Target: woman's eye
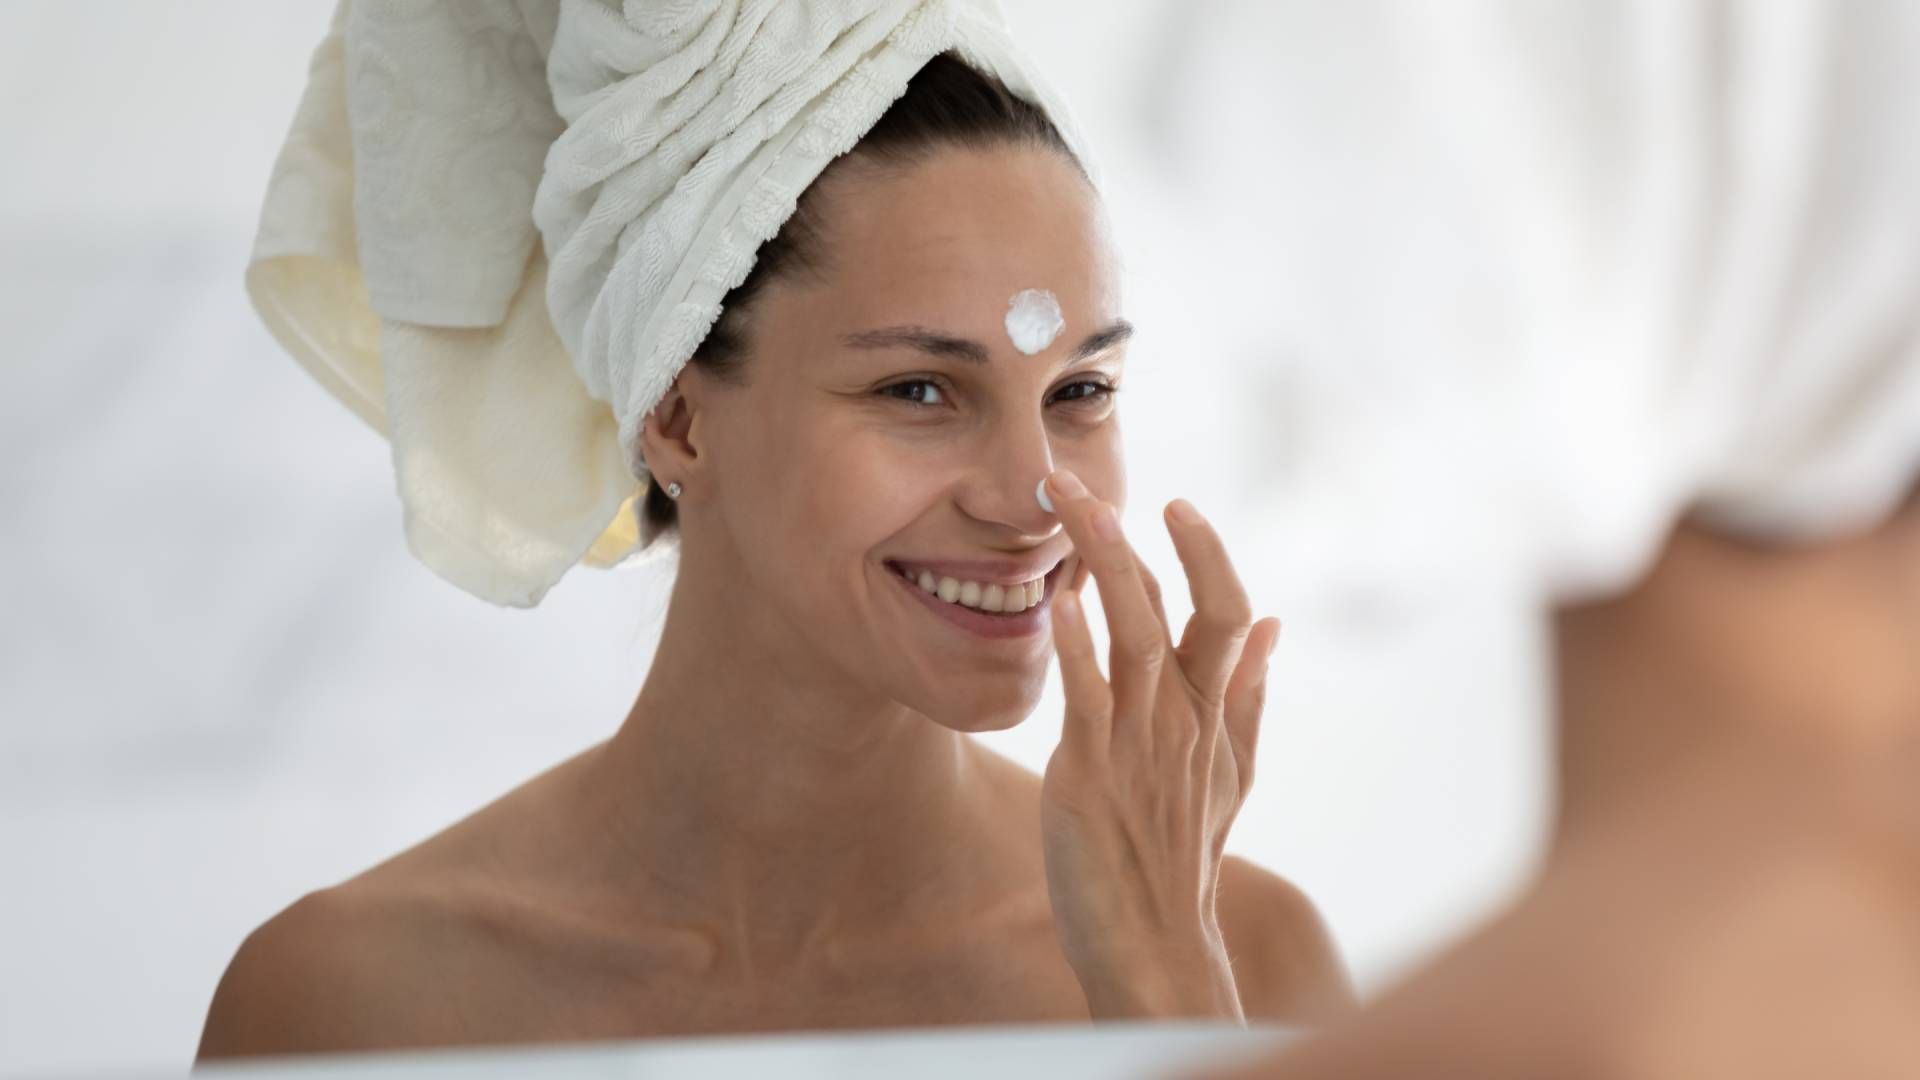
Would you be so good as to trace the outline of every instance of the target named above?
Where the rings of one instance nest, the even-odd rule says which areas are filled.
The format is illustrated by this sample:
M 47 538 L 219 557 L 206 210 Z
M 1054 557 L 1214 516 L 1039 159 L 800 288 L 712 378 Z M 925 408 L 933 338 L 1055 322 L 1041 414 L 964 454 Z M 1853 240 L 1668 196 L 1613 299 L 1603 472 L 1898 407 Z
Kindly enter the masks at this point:
M 918 406 L 932 406 L 946 403 L 946 399 L 937 384 L 930 380 L 916 379 L 888 386 L 879 392 Z
M 880 394 L 920 407 L 944 406 L 950 403 L 943 389 L 935 381 L 927 379 L 912 379 L 881 388 Z M 1118 388 L 1100 381 L 1085 380 L 1062 387 L 1053 397 L 1053 402 L 1074 405 L 1093 404 L 1116 393 Z
M 1116 392 L 1118 388 L 1103 382 L 1088 380 L 1070 384 L 1062 388 L 1056 395 L 1054 400 L 1070 403 L 1090 403 L 1109 396 Z

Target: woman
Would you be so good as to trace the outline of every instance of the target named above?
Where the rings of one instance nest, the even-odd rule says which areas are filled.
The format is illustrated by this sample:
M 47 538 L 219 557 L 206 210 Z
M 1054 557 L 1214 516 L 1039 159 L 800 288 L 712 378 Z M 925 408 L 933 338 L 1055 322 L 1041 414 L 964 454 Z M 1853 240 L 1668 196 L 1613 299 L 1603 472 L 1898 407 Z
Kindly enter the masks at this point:
M 1350 999 L 1339 963 L 1313 906 L 1288 882 L 1220 850 L 1248 786 L 1274 619 L 1254 620 L 1217 535 L 1184 501 L 1169 506 L 1167 523 L 1191 583 L 1197 614 L 1175 644 L 1153 579 L 1116 528 L 1124 484 L 1115 401 L 1128 331 L 1097 193 L 1048 113 L 948 52 L 929 59 L 875 125 L 806 189 L 797 209 L 721 303 L 722 317 L 635 432 L 650 480 L 644 532 L 677 531 L 682 555 L 657 655 L 618 733 L 406 853 L 291 906 L 246 939 L 211 1005 L 200 1056 L 793 1029 L 1171 1016 L 1313 1020 Z M 1043 779 L 982 748 L 965 734 L 1018 724 L 1035 706 L 1056 651 L 1069 701 L 1064 737 Z M 1110 680 L 1101 674 L 1076 592 L 1089 576 L 1100 590 L 1113 643 Z
M 1342 156 L 1348 131 L 1322 118 L 1266 129 L 1327 187 L 1403 196 L 1355 200 L 1350 219 L 1315 205 L 1317 235 L 1284 227 L 1302 200 L 1259 186 L 1282 223 L 1248 241 L 1323 274 L 1364 227 L 1383 237 L 1473 237 L 1438 271 L 1375 275 L 1322 298 L 1328 311 L 1377 310 L 1462 399 L 1488 403 L 1462 425 L 1495 431 L 1497 489 L 1520 493 L 1530 546 L 1519 551 L 1551 612 L 1559 805 L 1552 844 L 1538 878 L 1512 906 L 1359 1013 L 1240 1077 L 1719 1078 L 1920 1077 L 1920 200 L 1920 130 L 1910 114 L 1920 79 L 1920 7 L 1894 2 L 1729 5 L 1700 2 L 1513 4 L 1453 4 L 1429 26 L 1356 8 L 1336 16 L 1278 11 L 1254 33 L 1242 22 L 1202 45 L 1210 79 L 1242 76 L 1219 56 L 1228 42 L 1259 41 L 1258 70 L 1282 82 L 1266 100 L 1337 102 L 1376 125 L 1366 153 Z M 1328 336 L 1342 365 L 1364 365 L 1376 329 Z M 1240 159 L 1188 165 L 1199 176 L 1267 176 Z M 1265 120 L 1252 109 L 1214 118 L 1223 128 Z M 1326 245 L 1273 243 L 1305 234 L 1339 238 Z

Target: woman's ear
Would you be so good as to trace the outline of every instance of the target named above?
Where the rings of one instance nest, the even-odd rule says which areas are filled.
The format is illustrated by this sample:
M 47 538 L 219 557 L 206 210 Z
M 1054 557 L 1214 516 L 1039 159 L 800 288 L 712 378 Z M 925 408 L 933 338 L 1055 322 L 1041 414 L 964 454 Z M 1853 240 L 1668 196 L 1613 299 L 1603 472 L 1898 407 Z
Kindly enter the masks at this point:
M 675 381 L 644 420 L 640 436 L 644 458 L 651 472 L 665 481 L 676 481 L 685 485 L 700 466 L 699 454 L 694 435 L 695 403 L 682 389 L 683 375 Z

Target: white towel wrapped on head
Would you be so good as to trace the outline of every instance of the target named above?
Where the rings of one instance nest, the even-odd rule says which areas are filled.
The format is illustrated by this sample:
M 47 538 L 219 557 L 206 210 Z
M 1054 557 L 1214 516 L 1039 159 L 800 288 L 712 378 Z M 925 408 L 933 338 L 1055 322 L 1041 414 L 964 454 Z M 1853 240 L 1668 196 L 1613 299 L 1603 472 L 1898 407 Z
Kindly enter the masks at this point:
M 1552 593 L 1565 599 L 1624 589 L 1650 564 L 1675 519 L 1689 513 L 1725 531 L 1783 543 L 1813 542 L 1870 527 L 1891 512 L 1920 478 L 1920 9 L 1902 0 L 1796 0 L 1748 5 L 1696 0 L 1639 0 L 1547 11 L 1509 0 L 1488 4 L 1444 53 L 1456 62 L 1438 70 L 1466 150 L 1509 276 L 1502 280 L 1538 407 L 1521 443 L 1533 447 L 1537 570 Z
M 1399 590 L 1443 581 L 1452 562 L 1479 558 L 1559 601 L 1618 592 L 1646 573 L 1683 514 L 1769 541 L 1812 542 L 1869 527 L 1891 511 L 1920 474 L 1920 3 L 1902 0 L 1461 0 L 1443 5 L 1377 0 L 1312 5 L 1223 0 L 1193 7 L 1163 87 L 1179 141 L 1156 149 L 1184 181 L 1193 262 L 1239 253 L 1252 272 L 1207 281 L 1221 308 L 1261 313 L 1224 345 L 1283 364 L 1301 414 L 1310 414 L 1323 473 L 1342 478 L 1315 508 L 1357 578 L 1406 575 Z
M 408 545 L 424 563 L 461 588 L 500 605 L 531 606 L 576 562 L 611 566 L 641 545 L 634 503 L 648 475 L 637 449 L 639 427 L 718 317 L 722 297 L 743 279 L 811 181 L 872 126 L 929 58 L 948 49 L 1047 111 L 1084 162 L 1089 159 L 1065 110 L 1017 57 L 991 0 L 341 0 L 271 180 L 246 284 L 267 326 L 325 387 L 391 440 Z

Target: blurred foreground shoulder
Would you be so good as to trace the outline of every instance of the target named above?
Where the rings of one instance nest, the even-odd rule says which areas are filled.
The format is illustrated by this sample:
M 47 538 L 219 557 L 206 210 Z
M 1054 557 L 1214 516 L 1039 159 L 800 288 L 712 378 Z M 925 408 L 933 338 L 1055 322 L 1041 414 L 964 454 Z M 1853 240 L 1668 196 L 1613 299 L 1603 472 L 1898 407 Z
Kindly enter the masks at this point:
M 1244 859 L 1230 856 L 1223 861 L 1217 901 L 1218 915 L 1247 1020 L 1306 1025 L 1323 1023 L 1353 1010 L 1355 998 L 1347 973 L 1325 922 L 1309 897 L 1292 883 Z
M 373 1048 L 392 1041 L 390 1025 L 399 1018 L 386 1009 L 400 980 L 390 978 L 399 958 L 389 945 L 399 944 L 391 914 L 345 886 L 309 893 L 249 934 L 230 962 L 213 995 L 196 1060 Z

